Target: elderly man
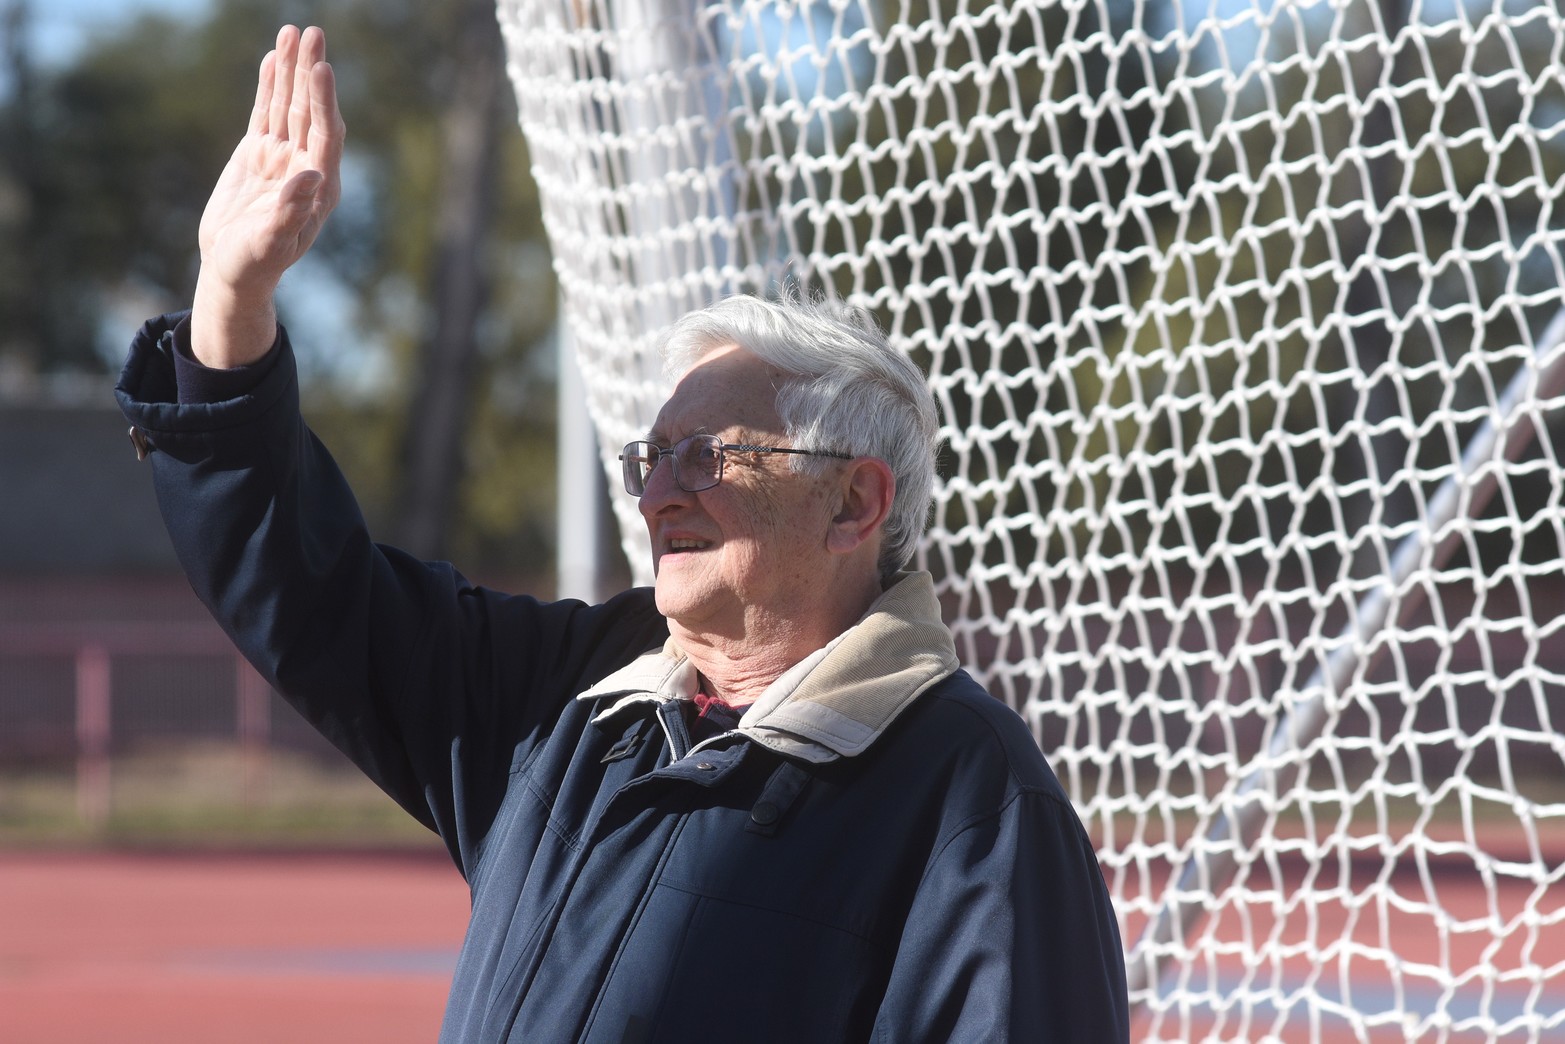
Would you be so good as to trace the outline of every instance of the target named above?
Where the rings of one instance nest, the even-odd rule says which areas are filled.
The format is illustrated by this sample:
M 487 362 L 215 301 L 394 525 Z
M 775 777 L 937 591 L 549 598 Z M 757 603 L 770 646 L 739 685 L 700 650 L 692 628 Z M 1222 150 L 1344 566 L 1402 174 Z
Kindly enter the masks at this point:
M 679 322 L 666 347 L 678 384 L 645 438 L 623 449 L 624 481 L 648 524 L 657 582 L 596 606 L 501 595 L 370 541 L 348 488 L 299 417 L 293 360 L 271 304 L 278 278 L 306 251 L 336 200 L 343 130 L 321 32 L 285 28 L 264 63 L 249 129 L 213 194 L 201 226 L 201 274 L 192 313 L 155 319 L 138 334 L 118 390 L 139 450 L 149 455 L 167 526 L 196 590 L 258 669 L 401 805 L 440 835 L 471 888 L 472 914 L 442 1032 L 445 1041 L 542 1042 L 1121 1041 L 1128 1038 L 1124 970 L 1115 920 L 1089 839 L 1021 720 L 960 670 L 926 574 L 901 573 L 928 512 L 936 430 L 933 405 L 917 371 L 866 323 L 830 307 L 736 298 Z

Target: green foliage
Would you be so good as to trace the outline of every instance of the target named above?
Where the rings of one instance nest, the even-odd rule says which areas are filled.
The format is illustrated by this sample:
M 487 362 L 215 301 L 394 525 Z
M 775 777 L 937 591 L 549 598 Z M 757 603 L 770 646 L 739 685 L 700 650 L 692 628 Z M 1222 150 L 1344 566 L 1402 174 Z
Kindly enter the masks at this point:
M 115 37 L 104 39 L 76 65 L 34 74 L 26 91 L 7 97 L 0 121 L 5 139 L 0 144 L 0 180 L 14 205 L 8 209 L 5 234 L 0 236 L 0 281 L 8 322 L 0 352 L 22 351 L 24 363 L 42 371 L 105 367 L 93 350 L 106 298 L 120 292 L 152 297 L 164 304 L 188 295 L 193 285 L 194 229 L 208 190 L 232 144 L 231 115 L 211 105 L 212 98 L 254 93 L 228 55 L 199 48 L 196 32 L 163 19 L 146 18 Z
M 64 69 L 22 68 L 26 88 L 0 100 L 0 334 L 0 369 L 41 373 L 66 371 L 113 372 L 135 322 L 154 312 L 186 307 L 194 290 L 198 222 L 208 194 L 249 118 L 258 64 L 283 22 L 324 26 L 348 132 L 344 198 L 296 281 L 328 280 L 349 308 L 330 325 L 301 308 L 285 280 L 282 309 L 304 373 L 307 412 L 352 481 L 377 532 L 388 532 L 402 481 L 399 456 L 408 433 L 412 375 L 429 339 L 436 205 L 441 192 L 442 113 L 457 73 L 455 40 L 466 5 L 387 0 L 334 1 L 216 0 L 206 21 L 186 23 L 151 15 L 96 39 Z M 466 441 L 471 446 L 452 544 L 492 558 L 463 563 L 477 572 L 522 568 L 507 546 L 524 541 L 534 573 L 549 562 L 553 478 L 552 369 L 545 339 L 555 318 L 555 288 L 527 154 L 508 94 L 503 109 L 501 184 L 482 253 L 491 280 L 489 309 L 479 323 L 479 356 Z M 364 386 L 356 371 L 368 364 L 385 376 Z M 353 344 L 342 344 L 332 328 L 351 330 Z

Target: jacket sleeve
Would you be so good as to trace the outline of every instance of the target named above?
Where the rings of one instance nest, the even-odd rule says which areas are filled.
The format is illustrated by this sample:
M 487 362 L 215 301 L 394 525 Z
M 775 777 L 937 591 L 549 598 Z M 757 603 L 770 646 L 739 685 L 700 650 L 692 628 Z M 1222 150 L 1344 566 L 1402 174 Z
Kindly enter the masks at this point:
M 511 766 L 551 728 L 562 705 L 589 683 L 662 639 L 663 627 L 649 598 L 635 591 L 599 607 L 501 595 L 469 584 L 448 565 L 425 563 L 371 541 L 354 497 L 330 456 L 301 420 L 293 355 L 283 335 L 276 363 L 246 392 L 224 402 L 179 404 L 175 385 L 172 332 L 181 315 L 151 320 L 137 335 L 115 393 L 140 442 L 148 447 L 159 505 L 179 560 L 196 592 L 243 653 L 281 694 L 407 810 L 441 835 L 465 873 L 498 807 Z
M 1000 811 L 964 825 L 935 855 L 919 886 L 877 1022 L 875 1040 L 885 1042 L 987 1041 L 1035 1044 L 1109 1044 L 1129 1041 L 1126 977 L 1116 918 L 1093 850 L 1073 811 L 1052 794 L 1024 788 Z

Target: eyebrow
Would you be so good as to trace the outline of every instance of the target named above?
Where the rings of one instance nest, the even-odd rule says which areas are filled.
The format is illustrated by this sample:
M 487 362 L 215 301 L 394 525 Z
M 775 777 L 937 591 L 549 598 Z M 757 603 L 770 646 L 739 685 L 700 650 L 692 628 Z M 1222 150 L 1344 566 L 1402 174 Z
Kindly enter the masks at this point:
M 672 440 L 656 429 L 649 429 L 642 437 L 642 441 L 650 442 L 660 446 L 671 446 L 676 440 Z M 700 425 L 682 437 L 700 434 L 700 435 L 713 434 L 708 425 Z

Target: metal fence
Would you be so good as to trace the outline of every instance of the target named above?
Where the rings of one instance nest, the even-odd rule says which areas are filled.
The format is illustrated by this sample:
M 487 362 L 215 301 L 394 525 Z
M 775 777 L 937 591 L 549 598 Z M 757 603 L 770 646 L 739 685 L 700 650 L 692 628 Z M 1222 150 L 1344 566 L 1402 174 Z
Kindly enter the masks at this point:
M 212 623 L 148 622 L 0 623 L 0 769 L 12 774 L 75 770 L 77 813 L 90 824 L 101 824 L 109 815 L 114 761 L 155 745 L 184 742 L 231 741 L 242 754 L 243 790 L 247 800 L 260 797 L 269 752 L 282 747 L 346 764 L 345 760 L 274 693 Z

